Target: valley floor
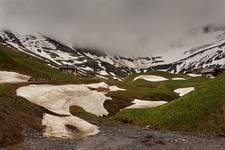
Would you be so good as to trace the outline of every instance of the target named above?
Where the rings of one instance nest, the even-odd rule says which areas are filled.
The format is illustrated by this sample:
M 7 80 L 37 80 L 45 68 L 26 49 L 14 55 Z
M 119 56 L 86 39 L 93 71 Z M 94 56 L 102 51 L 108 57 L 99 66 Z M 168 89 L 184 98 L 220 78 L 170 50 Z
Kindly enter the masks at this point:
M 211 81 L 203 77 L 192 77 L 182 74 L 173 74 L 161 71 L 153 71 L 142 73 L 136 73 L 130 74 L 121 81 L 114 80 L 115 76 L 113 75 L 106 81 L 107 74 L 102 78 L 91 76 L 85 76 L 75 77 L 70 74 L 63 73 L 56 69 L 51 67 L 43 61 L 36 58 L 29 57 L 6 46 L 0 44 L 0 89 L 0 150 L 4 145 L 5 149 L 20 150 L 74 150 L 128 150 L 169 149 L 173 150 L 179 149 L 203 150 L 225 149 L 225 92 L 225 73 Z M 98 126 L 100 133 L 92 136 L 86 136 L 81 139 L 80 136 L 90 130 L 83 130 L 83 120 L 88 121 L 84 124 L 92 124 L 98 132 Z M 100 72 L 105 71 L 103 64 L 95 62 Z M 197 135 L 198 132 L 214 135 L 224 135 L 222 136 L 213 136 Z M 193 131 L 193 133 L 171 132 L 174 131 Z M 152 130 L 156 128 L 159 129 L 171 129 L 173 131 Z M 129 107 L 138 107 L 138 109 L 123 109 Z M 154 108 L 156 103 L 163 106 Z M 152 129 L 145 129 L 146 124 Z M 46 138 L 48 137 L 62 137 L 60 138 Z M 43 134 L 50 131 L 46 133 L 58 133 L 56 134 Z M 110 70 L 116 69 L 113 66 Z
M 64 149 L 77 150 L 138 150 L 147 150 L 151 149 L 158 150 L 156 149 L 164 150 L 162 149 L 169 150 L 217 150 L 221 150 L 225 149 L 225 137 L 218 137 L 199 135 L 195 135 L 186 133 L 182 133 L 158 130 L 150 130 L 142 128 L 137 127 L 113 126 L 101 126 L 101 132 L 97 135 L 89 137 L 79 140 L 75 140 L 51 138 L 45 138 L 41 136 L 38 132 L 32 129 L 26 129 L 23 133 L 25 137 L 24 141 L 22 143 L 8 147 L 5 149 L 22 150 L 36 149 L 41 150 L 60 150 Z

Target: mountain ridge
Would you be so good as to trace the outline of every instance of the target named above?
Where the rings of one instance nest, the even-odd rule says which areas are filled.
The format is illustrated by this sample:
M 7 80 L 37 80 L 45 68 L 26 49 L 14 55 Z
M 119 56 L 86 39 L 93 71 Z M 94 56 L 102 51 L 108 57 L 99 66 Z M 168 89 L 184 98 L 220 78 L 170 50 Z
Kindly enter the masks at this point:
M 38 34 L 29 35 L 25 35 L 15 34 L 9 31 L 2 31 L 0 34 L 0 43 L 4 44 L 29 55 L 45 61 L 49 66 L 58 67 L 62 65 L 71 65 L 75 66 L 80 74 L 87 75 L 94 75 L 103 78 L 107 78 L 110 76 L 115 79 L 120 80 L 127 75 L 131 73 L 142 73 L 153 70 L 161 70 L 170 72 L 175 73 L 182 73 L 193 70 L 199 68 L 220 67 L 224 67 L 225 63 L 225 38 L 223 38 L 224 32 L 219 32 L 205 33 L 202 35 L 214 40 L 204 42 L 203 44 L 199 43 L 200 46 L 192 47 L 190 45 L 190 48 L 181 53 L 182 57 L 176 56 L 175 61 L 167 63 L 165 56 L 137 57 L 125 57 L 113 55 L 108 54 L 93 48 L 84 48 L 75 46 L 71 47 L 56 40 L 52 38 Z M 176 53 L 179 51 L 175 50 L 173 51 Z
M 5 44 L 31 56 L 36 57 L 45 61 L 50 65 L 57 67 L 61 65 L 75 65 L 81 74 L 88 74 L 90 73 L 103 76 L 109 76 L 107 75 L 113 76 L 116 80 L 120 77 L 126 76 L 127 74 L 137 72 L 141 72 L 146 69 L 153 64 L 156 60 L 161 58 L 159 57 L 152 57 L 154 58 L 146 57 L 128 58 L 125 57 L 109 55 L 105 53 L 101 52 L 101 53 L 94 49 L 86 48 L 87 49 L 81 48 L 76 47 L 72 48 L 66 45 L 46 36 L 38 35 L 24 35 L 14 34 L 8 31 L 4 31 L 0 33 L 0 39 L 1 43 Z

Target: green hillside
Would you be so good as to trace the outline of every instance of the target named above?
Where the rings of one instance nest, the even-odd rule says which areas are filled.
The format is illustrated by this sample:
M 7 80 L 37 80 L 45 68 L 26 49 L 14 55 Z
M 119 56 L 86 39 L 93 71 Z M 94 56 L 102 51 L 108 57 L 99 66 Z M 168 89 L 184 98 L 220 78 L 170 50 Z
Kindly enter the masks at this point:
M 183 97 L 177 99 L 167 104 L 157 108 L 150 109 L 146 109 L 124 110 L 116 114 L 113 118 L 118 121 L 127 122 L 140 125 L 149 125 L 155 128 L 163 128 L 173 130 L 194 131 L 198 131 L 210 133 L 219 133 L 221 134 L 225 132 L 225 74 L 221 75 L 214 80 L 202 85 L 199 89 Z
M 194 87 L 197 89 L 204 85 L 205 84 L 209 81 L 207 78 L 199 77 L 195 78 L 191 78 L 187 76 L 178 74 L 173 74 L 165 72 L 157 71 L 152 71 L 150 72 L 144 73 L 150 75 L 155 75 L 168 78 L 170 80 L 158 82 L 152 82 L 144 80 L 140 80 L 133 81 L 134 78 L 143 74 L 131 74 L 126 77 L 123 82 L 115 82 L 111 85 L 116 85 L 120 87 L 121 88 L 126 89 L 126 91 L 118 91 L 109 93 L 108 96 L 112 97 L 112 101 L 106 101 L 105 106 L 109 112 L 112 112 L 109 114 L 114 114 L 118 112 L 121 109 L 132 104 L 130 103 L 135 99 L 147 100 L 152 101 L 171 101 L 178 98 L 179 97 L 177 93 L 174 93 L 174 90 L 178 88 Z M 172 80 L 172 78 L 179 78 L 177 77 L 182 77 L 188 79 L 186 80 Z

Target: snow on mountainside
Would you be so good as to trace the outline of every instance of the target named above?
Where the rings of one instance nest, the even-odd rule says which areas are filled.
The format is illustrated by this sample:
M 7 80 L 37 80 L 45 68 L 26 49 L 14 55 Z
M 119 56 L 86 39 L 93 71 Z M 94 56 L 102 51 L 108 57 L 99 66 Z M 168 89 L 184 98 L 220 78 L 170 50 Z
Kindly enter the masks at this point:
M 192 54 L 186 58 L 183 59 L 174 63 L 173 64 L 174 68 L 174 72 L 182 72 L 191 70 L 199 68 L 207 68 L 212 67 L 217 68 L 224 67 L 225 63 L 225 40 L 223 40 L 216 43 L 206 47 L 202 48 L 195 49 L 195 52 L 188 51 L 186 52 Z
M 27 54 L 45 61 L 50 66 L 57 67 L 61 65 L 70 65 L 75 66 L 80 74 L 87 75 L 95 75 L 102 78 L 106 78 L 107 76 L 111 76 L 115 79 L 119 79 L 125 76 L 130 73 L 136 73 L 145 72 L 148 70 L 163 70 L 175 73 L 190 71 L 197 68 L 218 67 L 224 67 L 225 63 L 225 32 L 221 28 L 214 30 L 215 29 L 206 30 L 204 27 L 204 33 L 197 34 L 197 36 L 189 37 L 190 43 L 181 47 L 170 50 L 161 54 L 157 54 L 158 57 L 139 57 L 129 58 L 107 54 L 95 49 L 87 48 L 71 47 L 57 41 L 51 38 L 41 35 L 37 34 L 29 35 L 25 35 L 13 34 L 12 32 L 6 31 L 0 32 L 0 43 L 5 44 Z
M 218 68 L 224 67 L 225 63 L 225 35 L 224 31 L 218 31 L 214 32 L 206 33 L 201 34 L 193 39 L 191 39 L 195 42 L 190 45 L 187 45 L 183 47 L 175 49 L 169 53 L 164 53 L 162 56 L 164 60 L 164 62 L 157 66 L 154 66 L 153 69 L 162 69 L 171 72 L 176 73 L 190 71 L 199 68 L 207 68 L 211 67 Z
M 158 62 L 162 62 L 161 57 L 156 57 L 128 58 L 106 54 L 93 49 L 72 48 L 53 39 L 42 35 L 37 34 L 31 35 L 23 35 L 15 34 L 11 32 L 7 31 L 2 31 L 4 32 L 0 32 L 0 42 L 16 49 L 22 52 L 32 56 L 43 60 L 51 66 L 57 67 L 61 65 L 71 65 L 76 66 L 78 70 L 81 74 L 88 75 L 97 75 L 100 77 L 107 76 L 109 75 L 116 79 L 117 79 L 126 75 L 129 73 L 145 71 L 148 68 Z

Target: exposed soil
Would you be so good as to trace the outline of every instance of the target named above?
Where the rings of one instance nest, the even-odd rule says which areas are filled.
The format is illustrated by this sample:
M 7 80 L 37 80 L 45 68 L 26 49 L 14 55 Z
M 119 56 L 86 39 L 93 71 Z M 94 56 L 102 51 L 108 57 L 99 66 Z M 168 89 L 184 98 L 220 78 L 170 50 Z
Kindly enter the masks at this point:
M 58 116 L 62 116 L 64 115 L 59 115 L 55 113 L 49 111 L 22 98 L 11 95 L 1 94 L 0 97 L 0 147 L 3 146 L 15 143 L 22 141 L 23 137 L 22 133 L 21 132 L 27 127 L 28 127 L 41 131 L 43 127 L 41 124 L 42 117 L 44 113 L 47 113 Z

